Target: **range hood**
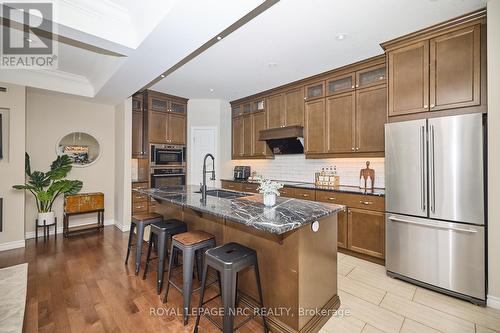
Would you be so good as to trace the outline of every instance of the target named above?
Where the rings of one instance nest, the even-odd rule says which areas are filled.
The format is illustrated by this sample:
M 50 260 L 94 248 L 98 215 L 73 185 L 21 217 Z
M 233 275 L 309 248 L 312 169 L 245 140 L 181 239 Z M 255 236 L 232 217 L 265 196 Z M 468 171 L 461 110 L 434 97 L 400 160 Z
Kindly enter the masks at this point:
M 259 132 L 259 141 L 266 141 L 266 142 L 273 154 L 304 154 L 303 126 L 287 126 L 273 129 L 263 130 Z

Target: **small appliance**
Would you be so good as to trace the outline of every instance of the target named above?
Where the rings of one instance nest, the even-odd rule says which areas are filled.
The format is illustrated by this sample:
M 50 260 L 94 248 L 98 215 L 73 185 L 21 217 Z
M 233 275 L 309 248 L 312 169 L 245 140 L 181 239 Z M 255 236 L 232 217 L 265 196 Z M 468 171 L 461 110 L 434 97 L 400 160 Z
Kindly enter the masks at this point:
M 150 146 L 150 166 L 183 166 L 185 163 L 186 150 L 186 146 L 178 145 L 152 144 Z
M 160 188 L 163 186 L 171 186 L 186 185 L 186 169 L 183 167 L 179 168 L 151 168 L 151 188 Z
M 251 171 L 251 167 L 249 166 L 235 166 L 234 169 L 234 176 L 233 176 L 235 180 L 246 180 L 250 177 Z

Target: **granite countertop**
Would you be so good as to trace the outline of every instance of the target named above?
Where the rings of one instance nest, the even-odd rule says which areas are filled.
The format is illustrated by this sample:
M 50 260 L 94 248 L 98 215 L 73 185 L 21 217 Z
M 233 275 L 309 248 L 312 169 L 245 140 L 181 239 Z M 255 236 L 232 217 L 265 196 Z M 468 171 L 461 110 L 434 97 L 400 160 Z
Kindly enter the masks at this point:
M 287 187 L 317 190 L 346 193 L 359 194 L 364 195 L 385 196 L 385 189 L 376 188 L 373 190 L 363 190 L 356 186 L 350 186 L 342 185 L 338 187 L 334 187 L 318 186 L 313 183 L 301 182 L 288 181 L 280 180 L 274 180 L 281 183 Z M 221 179 L 222 181 L 226 181 L 246 183 L 257 183 L 256 181 L 248 180 Z
M 135 191 L 148 195 L 161 202 L 166 202 L 186 207 L 202 212 L 207 213 L 249 226 L 262 231 L 277 235 L 283 234 L 311 223 L 322 217 L 332 215 L 345 209 L 345 206 L 290 198 L 277 197 L 275 207 L 264 207 L 262 195 L 228 191 L 236 194 L 243 194 L 247 196 L 236 198 L 222 198 L 207 196 L 206 203 L 200 202 L 201 194 L 195 192 L 199 191 L 199 186 L 189 186 L 170 186 L 154 189 L 141 189 Z

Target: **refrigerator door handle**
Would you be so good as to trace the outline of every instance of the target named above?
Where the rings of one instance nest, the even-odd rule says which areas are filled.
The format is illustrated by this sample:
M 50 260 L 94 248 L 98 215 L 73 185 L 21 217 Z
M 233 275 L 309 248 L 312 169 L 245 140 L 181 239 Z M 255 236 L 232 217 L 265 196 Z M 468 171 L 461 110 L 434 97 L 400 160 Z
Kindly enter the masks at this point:
M 398 218 L 394 216 L 390 216 L 389 219 L 390 220 L 394 222 L 398 222 L 411 224 L 418 225 L 435 228 L 441 229 L 445 229 L 454 231 L 472 233 L 477 233 L 477 230 L 472 229 L 464 228 L 449 227 L 444 225 L 427 223 L 420 222 L 404 219 Z
M 430 125 L 430 173 L 431 171 L 430 180 L 430 190 L 429 192 L 431 197 L 430 198 L 430 208 L 432 213 L 435 213 L 435 179 L 435 134 L 434 125 Z
M 420 157 L 421 179 L 421 203 L 422 211 L 426 212 L 426 189 L 425 168 L 426 168 L 425 163 L 425 126 L 421 126 L 420 137 L 421 153 Z

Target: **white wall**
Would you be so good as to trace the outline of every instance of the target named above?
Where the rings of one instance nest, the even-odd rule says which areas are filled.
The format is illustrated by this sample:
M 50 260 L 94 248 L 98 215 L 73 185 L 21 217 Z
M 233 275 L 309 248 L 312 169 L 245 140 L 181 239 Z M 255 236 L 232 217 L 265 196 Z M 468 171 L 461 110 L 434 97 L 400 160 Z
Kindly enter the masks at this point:
M 191 167 L 192 154 L 193 148 L 191 143 L 192 133 L 192 127 L 217 127 L 217 152 L 215 159 L 216 177 L 218 182 L 215 186 L 220 186 L 219 179 L 226 178 L 231 174 L 230 150 L 231 152 L 231 123 L 230 104 L 226 101 L 214 99 L 191 99 L 188 101 L 187 124 L 188 129 L 187 134 L 187 159 L 188 163 L 187 178 L 187 183 L 191 185 L 191 181 L 193 173 L 201 173 L 201 170 L 193 170 Z
M 115 184 L 115 107 L 96 103 L 89 99 L 40 90 L 28 89 L 26 101 L 26 151 L 31 155 L 31 165 L 33 170 L 48 171 L 51 162 L 56 158 L 55 145 L 62 136 L 75 131 L 81 131 L 92 135 L 99 141 L 102 152 L 100 158 L 91 166 L 83 168 L 74 167 L 68 176 L 69 179 L 77 179 L 83 181 L 82 192 L 103 192 L 105 196 L 105 224 L 114 224 Z M 34 229 L 34 220 L 37 214 L 35 203 L 31 195 L 26 194 L 26 231 L 27 237 L 32 237 Z M 59 198 L 53 206 L 60 226 L 62 226 L 63 199 Z M 95 213 L 88 216 L 76 217 L 71 218 L 72 224 L 88 223 L 95 221 Z
M 20 86 L 0 83 L 0 86 L 7 88 L 7 92 L 0 92 L 0 110 L 8 112 L 9 116 L 8 122 L 3 124 L 4 129 L 8 127 L 9 131 L 9 136 L 8 141 L 3 143 L 4 149 L 8 149 L 8 157 L 0 161 L 0 195 L 3 199 L 3 230 L 0 234 L 0 251 L 21 247 L 24 247 L 24 219 L 25 215 L 24 200 L 25 196 L 24 191 L 12 189 L 12 186 L 18 184 L 24 184 L 25 177 L 24 172 L 25 134 L 25 122 L 26 112 L 25 108 L 26 90 L 24 86 Z
M 247 165 L 251 166 L 251 170 L 267 178 L 278 180 L 309 182 L 314 182 L 315 172 L 319 172 L 324 167 L 336 166 L 340 179 L 341 185 L 349 185 L 358 186 L 360 170 L 366 167 L 366 161 L 370 161 L 370 168 L 375 169 L 375 187 L 381 188 L 385 188 L 384 169 L 384 158 L 348 158 L 326 159 L 306 159 L 302 153 L 301 155 L 276 155 L 274 159 L 264 160 L 238 160 L 232 161 L 232 165 Z
M 115 107 L 115 184 L 114 188 L 115 196 L 115 224 L 120 230 L 125 231 L 130 230 L 131 202 L 131 157 L 132 135 L 132 99 L 130 98 Z
M 488 281 L 489 279 L 488 304 L 500 309 L 500 208 L 499 204 L 500 196 L 500 152 L 499 144 L 500 140 L 500 26 L 500 0 L 490 0 L 487 5 L 487 11 L 488 75 L 488 172 L 488 246 L 489 266 Z

